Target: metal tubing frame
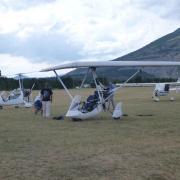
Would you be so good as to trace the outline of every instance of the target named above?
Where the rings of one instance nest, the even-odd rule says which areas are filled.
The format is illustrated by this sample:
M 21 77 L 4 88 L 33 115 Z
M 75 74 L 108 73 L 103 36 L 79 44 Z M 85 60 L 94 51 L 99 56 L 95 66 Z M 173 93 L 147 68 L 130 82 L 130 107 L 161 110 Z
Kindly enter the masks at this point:
M 20 90 L 23 91 L 23 86 L 21 76 L 21 74 L 18 74 L 19 86 Z
M 69 91 L 60 77 L 57 73 L 55 69 L 54 72 L 58 80 L 62 85 L 65 90 L 69 96 L 72 101 L 73 99 L 73 97 Z
M 82 88 L 87 78 L 88 74 L 90 70 L 90 69 L 89 67 L 85 75 L 81 84 L 80 89 Z
M 124 84 L 126 84 L 140 72 L 142 70 L 139 70 L 136 72 L 125 81 L 121 86 L 114 89 L 113 92 L 114 93 L 118 90 L 124 86 L 126 85 Z M 105 100 L 105 101 L 109 99 L 112 94 L 110 94 Z
M 96 88 L 96 89 L 98 92 L 98 93 L 100 100 L 101 104 L 102 102 L 103 97 L 102 99 L 102 97 L 99 89 L 98 86 L 96 79 L 97 75 L 96 72 L 96 68 L 91 68 L 90 67 L 91 71 L 94 81 Z

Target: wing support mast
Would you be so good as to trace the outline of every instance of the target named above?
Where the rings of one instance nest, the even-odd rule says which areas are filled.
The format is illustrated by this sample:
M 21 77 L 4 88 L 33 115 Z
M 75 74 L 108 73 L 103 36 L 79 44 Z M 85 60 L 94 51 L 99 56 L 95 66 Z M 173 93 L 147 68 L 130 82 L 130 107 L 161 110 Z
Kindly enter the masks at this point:
M 137 71 L 124 82 L 120 87 L 116 88 L 117 90 L 124 86 L 132 79 L 139 73 L 142 71 L 141 69 Z
M 96 88 L 96 89 L 98 93 L 99 99 L 100 97 L 100 102 L 103 102 L 103 100 L 102 96 L 100 92 L 100 88 L 97 82 L 96 77 L 97 79 L 96 68 L 94 67 L 90 67 L 92 74 L 93 78 Z
M 90 68 L 88 68 L 83 80 L 81 84 L 80 89 L 82 88 L 87 78 L 88 74 L 90 70 Z
M 23 85 L 23 79 L 21 74 L 18 74 L 19 86 L 19 87 L 22 92 L 24 88 Z
M 60 77 L 57 73 L 55 69 L 54 72 L 58 80 L 62 85 L 65 90 L 69 96 L 72 101 L 73 99 L 73 97 L 69 91 L 64 83 Z
M 124 82 L 121 86 L 114 89 L 113 92 L 115 92 L 124 86 L 132 79 L 140 72 L 141 72 L 141 69 L 140 69 L 137 71 Z M 109 99 L 111 95 L 111 93 L 105 100 L 105 101 Z

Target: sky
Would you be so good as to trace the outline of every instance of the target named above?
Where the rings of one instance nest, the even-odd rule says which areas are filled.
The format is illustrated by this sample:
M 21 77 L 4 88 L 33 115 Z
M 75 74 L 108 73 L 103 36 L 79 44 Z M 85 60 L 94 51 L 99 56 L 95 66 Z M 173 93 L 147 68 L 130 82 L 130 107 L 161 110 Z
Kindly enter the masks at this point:
M 98 60 L 111 60 L 138 49 L 155 40 L 175 30 L 180 27 L 180 0 L 174 0 L 102 0 L 30 0 L 0 0 L 0 69 L 3 75 L 11 76 L 20 72 L 34 72 L 29 76 L 47 76 L 53 74 L 36 73 L 41 69 L 57 65 L 63 63 L 75 61 Z M 66 71 L 60 72 L 65 73 Z

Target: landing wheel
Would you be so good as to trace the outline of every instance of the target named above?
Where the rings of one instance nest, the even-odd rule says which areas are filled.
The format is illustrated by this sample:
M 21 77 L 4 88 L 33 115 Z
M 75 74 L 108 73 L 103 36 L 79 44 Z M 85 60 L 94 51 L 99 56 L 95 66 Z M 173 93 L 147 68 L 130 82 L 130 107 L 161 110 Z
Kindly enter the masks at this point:
M 0 106 L 0 110 L 4 109 L 3 108 L 3 106 Z
M 155 102 L 159 102 L 160 101 L 159 97 L 156 97 L 156 95 L 153 99 Z

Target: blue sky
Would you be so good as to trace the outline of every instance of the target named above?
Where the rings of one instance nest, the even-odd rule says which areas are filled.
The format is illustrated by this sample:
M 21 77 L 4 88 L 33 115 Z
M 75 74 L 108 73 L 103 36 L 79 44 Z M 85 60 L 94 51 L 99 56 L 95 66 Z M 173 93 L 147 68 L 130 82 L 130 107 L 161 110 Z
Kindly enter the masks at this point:
M 20 72 L 38 71 L 39 69 L 60 64 L 65 62 L 81 60 L 108 60 L 116 58 L 138 49 L 154 40 L 175 30 L 180 27 L 180 0 L 123 0 L 119 1 L 115 0 L 49 0 L 0 0 L 0 68 L 3 74 L 8 75 L 14 74 Z M 38 73 L 34 75 L 40 76 Z

